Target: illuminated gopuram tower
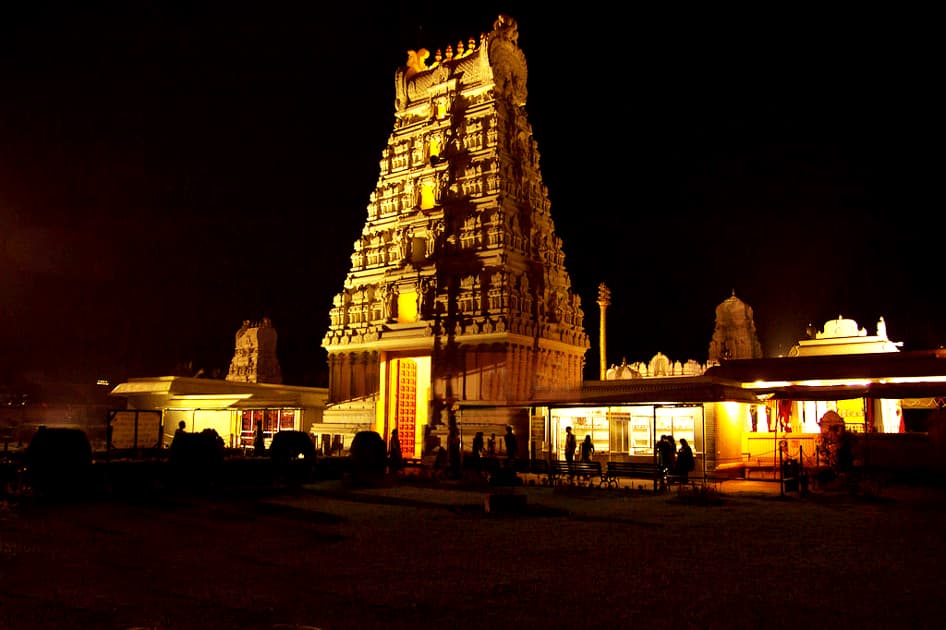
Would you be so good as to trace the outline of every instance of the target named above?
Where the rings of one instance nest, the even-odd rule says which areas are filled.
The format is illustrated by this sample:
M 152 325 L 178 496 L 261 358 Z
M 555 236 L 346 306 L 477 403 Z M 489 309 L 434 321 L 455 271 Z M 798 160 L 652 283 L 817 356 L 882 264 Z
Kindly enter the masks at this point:
M 328 351 L 330 402 L 324 420 L 377 431 L 387 439 L 395 427 L 406 456 L 421 455 L 425 435 L 460 437 L 467 448 L 476 430 L 503 435 L 506 423 L 514 425 L 524 453 L 530 422 L 529 403 L 575 394 L 581 386 L 585 353 L 589 345 L 579 296 L 572 292 L 560 239 L 555 234 L 548 195 L 539 170 L 539 156 L 525 112 L 527 65 L 517 42 L 517 24 L 510 17 L 500 15 L 489 34 L 437 51 L 431 60 L 428 50 L 409 51 L 407 64 L 395 72 L 395 126 L 380 160 L 380 177 L 368 205 L 367 221 L 354 245 L 351 268 L 330 312 L 330 324 L 322 345 Z

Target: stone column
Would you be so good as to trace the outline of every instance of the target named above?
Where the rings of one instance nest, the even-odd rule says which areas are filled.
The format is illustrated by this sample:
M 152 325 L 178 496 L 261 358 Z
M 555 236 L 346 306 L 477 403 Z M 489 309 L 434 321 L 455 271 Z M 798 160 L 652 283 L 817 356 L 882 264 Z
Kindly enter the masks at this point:
M 604 283 L 600 283 L 599 288 L 597 303 L 600 309 L 599 337 L 600 373 L 600 380 L 605 380 L 607 367 L 606 356 L 606 310 L 610 303 L 610 291 Z

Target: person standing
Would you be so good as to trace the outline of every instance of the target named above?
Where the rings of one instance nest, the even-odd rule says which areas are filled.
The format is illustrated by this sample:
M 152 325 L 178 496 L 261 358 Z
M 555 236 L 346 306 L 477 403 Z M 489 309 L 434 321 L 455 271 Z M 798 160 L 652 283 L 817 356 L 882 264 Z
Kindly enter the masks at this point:
M 518 448 L 517 439 L 514 434 L 512 426 L 510 425 L 506 427 L 505 443 L 507 458 L 510 463 L 516 459 Z
M 591 439 L 591 435 L 586 435 L 582 443 L 581 448 L 581 462 L 590 462 L 595 449 Z
M 574 456 L 577 446 L 576 438 L 570 426 L 565 429 L 566 433 L 564 453 L 567 464 L 570 465 L 574 462 Z
M 496 457 L 496 438 L 495 433 L 491 433 L 491 435 L 487 442 L 487 452 L 486 450 L 487 457 Z
M 472 455 L 471 457 L 474 469 L 477 471 L 481 471 L 481 460 L 484 449 L 484 435 L 482 431 L 480 431 L 475 434 L 472 444 Z
M 673 473 L 677 466 L 677 442 L 672 435 L 667 435 L 667 474 Z
M 389 468 L 392 473 L 397 473 L 403 465 L 403 457 L 398 435 L 398 431 L 396 428 L 391 431 L 389 455 Z
M 695 460 L 691 448 L 686 439 L 682 438 L 680 440 L 681 445 L 677 454 L 676 463 L 676 472 L 682 483 L 687 483 L 689 472 L 693 471 L 695 467 Z
M 660 484 L 661 488 L 665 488 L 667 484 L 667 476 L 675 473 L 674 472 L 675 449 L 672 437 L 667 435 L 661 435 L 656 447 L 658 466 L 660 470 Z
M 662 435 L 657 445 L 658 465 L 661 467 L 665 474 L 669 474 L 673 472 L 675 455 L 675 448 L 673 438 L 667 435 Z
M 480 431 L 475 434 L 472 445 L 472 457 L 478 461 L 483 455 L 484 447 L 484 433 Z
M 458 428 L 451 426 L 448 435 L 448 459 L 451 478 L 458 479 L 461 477 L 462 456 L 461 440 Z
M 265 442 L 262 422 L 261 421 L 256 424 L 254 443 L 254 454 L 257 456 L 263 456 L 265 453 Z

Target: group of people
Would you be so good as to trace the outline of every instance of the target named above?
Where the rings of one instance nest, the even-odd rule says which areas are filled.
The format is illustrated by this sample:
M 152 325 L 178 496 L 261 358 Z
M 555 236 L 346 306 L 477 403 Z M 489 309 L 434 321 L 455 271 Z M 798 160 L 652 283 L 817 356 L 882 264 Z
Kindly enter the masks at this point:
M 690 472 L 694 470 L 695 462 L 692 450 L 685 438 L 680 438 L 680 449 L 676 449 L 676 442 L 672 435 L 661 435 L 656 447 L 658 464 L 663 470 L 665 475 L 676 475 L 683 481 L 687 480 Z
M 574 462 L 574 459 L 577 448 L 577 439 L 570 426 L 565 429 L 566 433 L 565 446 L 564 450 L 565 454 L 566 462 L 570 464 Z M 580 454 L 580 461 L 585 462 L 590 462 L 595 450 L 592 440 L 590 435 L 586 435 L 581 445 Z
M 472 458 L 477 459 L 484 457 L 488 457 L 492 458 L 497 456 L 496 443 L 496 434 L 492 432 L 488 440 L 482 431 L 478 431 L 475 435 L 472 444 Z M 518 443 L 511 426 L 507 426 L 506 430 L 506 434 L 504 438 L 506 454 L 507 459 L 515 459 L 518 452 Z
M 664 475 L 675 475 L 686 481 L 690 472 L 694 470 L 695 462 L 692 450 L 686 439 L 681 437 L 679 450 L 676 446 L 676 441 L 672 435 L 662 435 L 656 445 L 658 464 L 664 471 Z M 570 464 L 575 461 L 575 453 L 579 453 L 579 461 L 590 462 L 594 454 L 595 449 L 590 435 L 586 435 L 579 448 L 575 434 L 570 426 L 565 429 L 566 433 L 564 453 L 566 461 Z M 477 431 L 472 442 L 471 456 L 476 462 L 484 457 L 496 457 L 496 437 L 494 432 L 487 440 L 482 431 Z M 391 469 L 395 471 L 402 467 L 403 459 L 397 429 L 392 429 L 389 446 L 389 462 Z M 507 426 L 504 438 L 506 457 L 510 462 L 516 459 L 518 452 L 518 442 L 511 426 Z
M 475 434 L 472 444 L 471 456 L 476 462 L 484 457 L 493 458 L 497 456 L 496 443 L 496 436 L 493 432 L 487 440 L 482 430 Z M 388 449 L 388 459 L 390 470 L 396 471 L 403 467 L 403 456 L 397 428 L 391 430 L 391 434 Z M 505 456 L 510 462 L 515 460 L 518 454 L 518 442 L 511 426 L 507 426 L 504 439 L 505 447 Z M 460 446 L 457 438 L 456 448 Z M 457 455 L 453 456 L 458 459 Z

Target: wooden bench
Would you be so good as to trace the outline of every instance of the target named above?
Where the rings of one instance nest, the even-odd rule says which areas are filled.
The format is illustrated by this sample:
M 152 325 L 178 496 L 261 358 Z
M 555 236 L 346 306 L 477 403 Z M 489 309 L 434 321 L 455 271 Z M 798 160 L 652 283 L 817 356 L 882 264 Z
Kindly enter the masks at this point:
M 616 488 L 619 484 L 619 479 L 625 478 L 634 479 L 643 479 L 652 481 L 655 492 L 661 484 L 666 481 L 666 475 L 664 469 L 656 463 L 646 462 L 614 461 L 608 461 L 604 479 L 609 488 Z
M 527 475 L 532 483 L 538 482 L 544 485 L 553 485 L 558 474 L 558 470 L 553 468 L 554 464 L 545 459 L 517 459 L 513 462 L 512 466 L 516 473 L 520 475 Z M 495 464 L 489 472 L 493 473 L 497 472 L 501 469 L 509 466 L 508 460 L 503 459 L 491 458 Z
M 544 459 L 534 459 L 532 460 L 528 460 L 528 468 L 527 472 L 531 475 L 535 476 L 542 485 L 550 485 L 551 481 L 550 476 L 550 465 L 548 460 Z
M 550 468 L 548 460 L 542 459 L 530 460 L 529 467 L 529 472 L 538 475 L 548 475 Z
M 701 485 L 703 481 L 702 475 L 697 476 L 691 473 L 685 479 L 682 475 L 676 474 L 667 474 L 665 478 L 667 487 L 669 488 L 675 486 L 681 489 L 685 486 L 694 487 L 699 484 Z
M 753 456 L 744 453 L 742 461 L 720 463 L 716 466 L 715 470 L 723 475 L 736 474 L 747 480 L 752 479 L 754 473 L 758 479 L 765 479 L 776 480 L 780 478 L 779 467 L 779 461 L 770 454 Z M 814 468 L 816 460 L 812 457 L 806 457 L 807 463 L 803 468 Z M 782 459 L 783 466 L 786 460 Z M 783 474 L 784 477 L 790 477 Z
M 601 461 L 574 461 L 570 464 L 563 460 L 552 460 L 548 475 L 550 485 L 572 484 L 577 485 L 596 485 L 600 487 L 605 481 L 602 471 Z
M 705 475 L 691 472 L 685 481 L 681 475 L 669 474 L 666 478 L 666 486 L 668 490 L 675 488 L 678 493 L 682 493 L 686 490 L 693 491 L 711 491 L 715 493 L 720 493 L 724 482 L 739 478 L 731 475 Z
M 752 473 L 759 473 L 760 478 L 777 478 L 779 471 L 779 465 L 778 456 L 770 453 L 752 455 L 748 453 L 743 454 L 742 468 L 743 476 L 747 480 L 751 478 Z

